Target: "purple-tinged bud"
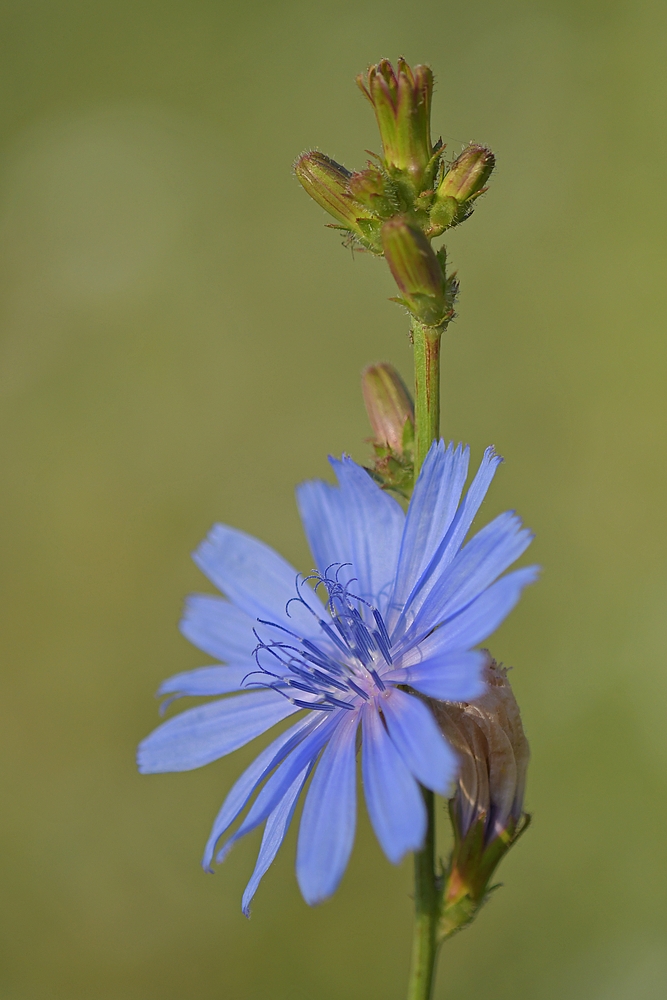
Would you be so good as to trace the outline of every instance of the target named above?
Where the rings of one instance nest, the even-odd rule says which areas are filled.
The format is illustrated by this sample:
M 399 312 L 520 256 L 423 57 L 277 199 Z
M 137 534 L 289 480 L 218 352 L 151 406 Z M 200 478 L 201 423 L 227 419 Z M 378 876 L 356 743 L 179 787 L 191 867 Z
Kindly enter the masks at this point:
M 386 59 L 368 69 L 367 74 L 360 74 L 357 78 L 358 85 L 373 106 L 382 140 L 385 164 L 390 171 L 397 171 L 407 175 L 418 193 L 433 181 L 429 174 L 435 166 L 430 127 L 431 102 L 433 90 L 433 74 L 428 66 L 418 65 L 411 69 L 404 59 L 399 58 L 396 72 Z
M 348 185 L 352 174 L 344 167 L 324 154 L 317 151 L 310 151 L 303 154 L 295 161 L 294 172 L 307 193 L 339 223 L 339 227 L 349 231 L 361 242 L 364 247 L 378 254 L 382 252 L 379 243 L 379 223 L 367 208 L 356 200 L 349 191 Z
M 381 230 L 382 245 L 389 267 L 401 293 L 398 299 L 424 325 L 435 327 L 443 327 L 454 317 L 454 303 L 457 287 L 453 277 L 447 278 L 441 262 L 441 256 L 435 254 L 423 232 L 411 225 L 401 216 L 386 221 Z
M 365 406 L 374 434 L 374 443 L 380 447 L 388 448 L 398 455 L 402 455 L 404 450 L 407 423 L 408 436 L 411 442 L 414 432 L 414 405 L 409 392 L 397 370 L 389 362 L 367 366 L 362 375 L 362 389 Z
M 438 188 L 438 194 L 443 196 L 453 196 L 460 204 L 479 194 L 486 185 L 495 166 L 495 156 L 491 150 L 483 146 L 472 144 L 467 147 L 451 165 L 445 174 Z
M 414 438 L 415 426 L 413 401 L 408 390 L 396 369 L 390 363 L 380 363 L 366 368 L 362 374 L 362 390 L 369 419 L 374 432 L 373 445 L 373 465 L 366 470 L 383 489 L 390 490 L 409 500 L 414 484 Z
M 431 224 L 434 229 L 441 232 L 447 227 L 464 221 L 472 212 L 472 201 L 485 192 L 486 185 L 495 166 L 495 156 L 491 150 L 483 146 L 471 144 L 450 164 L 437 189 L 430 215 Z
M 490 658 L 483 673 L 488 688 L 481 697 L 468 703 L 449 703 L 432 701 L 431 705 L 443 733 L 460 756 L 460 771 L 455 796 L 449 803 L 454 835 L 454 846 L 446 875 L 441 932 L 445 938 L 470 922 L 487 896 L 492 875 L 499 862 L 527 826 L 530 818 L 522 811 L 529 754 L 529 746 L 523 730 L 519 709 L 504 669 Z

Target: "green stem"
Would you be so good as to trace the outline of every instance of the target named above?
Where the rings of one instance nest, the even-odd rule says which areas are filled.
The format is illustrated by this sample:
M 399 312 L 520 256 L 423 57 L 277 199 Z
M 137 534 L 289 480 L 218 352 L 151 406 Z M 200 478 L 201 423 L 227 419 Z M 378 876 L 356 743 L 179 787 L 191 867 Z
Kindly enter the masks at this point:
M 441 329 L 426 326 L 413 318 L 412 323 L 412 335 L 414 347 L 415 382 L 415 480 L 433 440 L 440 437 L 440 353 Z
M 407 1000 L 431 1000 L 438 946 L 438 925 L 440 916 L 442 892 L 436 870 L 435 804 L 433 792 L 422 788 L 427 814 L 427 830 L 424 846 L 414 857 L 415 915 L 411 970 Z M 415 480 L 433 441 L 440 437 L 440 351 L 441 329 L 426 326 L 413 318 L 412 325 L 415 372 Z
M 437 933 L 441 902 L 441 891 L 436 879 L 435 868 L 435 813 L 433 792 L 422 789 L 427 812 L 428 821 L 426 837 L 423 849 L 414 855 L 415 915 L 412 955 L 412 965 L 408 993 L 408 1000 L 430 1000 L 433 986 L 438 946 Z

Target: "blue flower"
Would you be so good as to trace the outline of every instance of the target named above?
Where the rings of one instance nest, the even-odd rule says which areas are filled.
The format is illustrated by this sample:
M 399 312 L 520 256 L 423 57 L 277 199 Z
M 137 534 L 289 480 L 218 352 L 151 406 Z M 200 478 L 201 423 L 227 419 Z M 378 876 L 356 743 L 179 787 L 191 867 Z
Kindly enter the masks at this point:
M 270 547 L 233 528 L 217 524 L 194 555 L 195 562 L 227 598 L 195 594 L 187 604 L 181 632 L 198 647 L 226 664 L 184 672 L 164 682 L 158 693 L 167 697 L 233 695 L 194 707 L 166 721 L 140 744 L 138 760 L 141 773 L 188 771 L 225 756 L 297 712 L 301 717 L 272 741 L 233 785 L 213 825 L 203 859 L 205 869 L 224 857 L 235 841 L 262 823 L 266 824 L 256 866 L 243 898 L 244 913 L 284 838 L 300 794 L 312 772 L 299 829 L 296 869 L 301 892 L 311 906 L 333 894 L 347 866 L 355 834 L 357 741 L 361 736 L 363 785 L 369 817 L 384 852 L 393 864 L 423 845 L 427 817 L 419 785 L 448 796 L 459 765 L 423 697 L 462 702 L 483 694 L 485 654 L 473 649 L 494 631 L 519 600 L 522 588 L 536 578 L 535 566 L 501 575 L 525 550 L 533 537 L 513 512 L 503 513 L 463 544 L 501 459 L 489 448 L 463 500 L 470 451 L 439 442 L 433 444 L 421 471 L 407 513 L 351 459 L 331 460 L 340 486 L 314 480 L 298 487 L 299 508 L 317 570 L 305 580 Z M 236 832 L 228 831 L 257 793 Z

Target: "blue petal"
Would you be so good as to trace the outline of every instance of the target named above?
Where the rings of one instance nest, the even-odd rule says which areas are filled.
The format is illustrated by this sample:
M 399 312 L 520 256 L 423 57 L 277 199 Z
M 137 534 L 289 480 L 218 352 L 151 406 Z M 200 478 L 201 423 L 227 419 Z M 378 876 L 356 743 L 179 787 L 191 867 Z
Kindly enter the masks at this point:
M 276 807 L 303 769 L 314 761 L 340 720 L 340 711 L 324 717 L 317 728 L 312 729 L 281 763 L 269 778 L 259 793 L 242 824 L 229 839 L 218 853 L 216 860 L 221 861 L 236 842 L 267 819 L 269 815 Z
M 349 542 L 354 575 L 357 579 L 358 595 L 376 604 L 382 612 L 388 603 L 395 575 L 405 516 L 401 506 L 377 485 L 365 470 L 347 457 L 340 460 L 330 459 L 340 484 L 345 516 L 347 521 Z
M 426 829 L 426 810 L 419 787 L 384 728 L 375 705 L 366 705 L 363 711 L 363 740 L 362 771 L 367 808 L 374 830 L 387 857 L 392 863 L 398 864 L 406 852 L 420 850 L 423 845 Z
M 482 673 L 486 659 L 485 654 L 477 651 L 460 651 L 441 654 L 400 671 L 392 671 L 385 679 L 411 686 L 424 695 L 446 701 L 468 701 L 483 694 L 485 689 Z
M 496 454 L 492 446 L 486 449 L 478 470 L 455 517 L 439 557 L 443 564 L 447 564 L 460 548 L 484 499 L 499 466 L 503 461 L 502 457 Z
M 297 571 L 270 547 L 246 534 L 228 526 L 217 524 L 193 555 L 195 563 L 222 592 L 242 611 L 254 619 L 258 618 L 277 622 L 306 635 L 316 635 L 321 632 L 315 615 L 322 617 L 324 610 L 321 601 L 308 585 L 301 585 L 299 593 L 311 611 L 301 603 L 293 600 L 296 595 Z
M 457 509 L 468 472 L 469 448 L 459 444 L 455 449 L 452 442 L 446 448 L 441 440 L 433 443 L 420 471 L 409 506 L 402 538 L 394 591 L 391 602 L 394 615 L 402 609 L 419 578 L 430 563 L 451 524 Z M 393 628 L 394 621 L 390 615 L 388 628 Z
M 252 668 L 251 666 L 208 666 L 180 673 L 164 681 L 158 690 L 157 695 L 171 694 L 173 696 L 162 703 L 160 708 L 161 714 L 174 699 L 186 696 L 206 696 L 228 694 L 242 689 L 244 679 Z
M 447 651 L 465 649 L 475 646 L 487 639 L 504 620 L 518 602 L 523 588 L 535 581 L 539 573 L 539 566 L 530 566 L 508 574 L 487 589 L 474 601 L 434 632 L 425 642 L 437 642 L 438 651 L 442 653 Z
M 377 486 L 365 470 L 348 458 L 340 460 L 330 459 L 340 484 L 338 488 L 320 481 L 307 482 L 298 487 L 297 497 L 304 528 L 316 563 L 321 573 L 334 563 L 351 563 L 349 575 L 357 578 L 354 591 L 384 610 L 394 576 L 405 516 L 400 505 Z
M 240 814 L 258 786 L 274 768 L 321 720 L 314 713 L 310 713 L 275 739 L 249 766 L 237 780 L 230 790 L 214 822 L 205 848 L 202 864 L 205 870 L 212 871 L 211 865 L 218 841 Z
M 255 868 L 242 897 L 242 909 L 245 916 L 250 917 L 250 904 L 262 878 L 274 860 L 290 825 L 299 795 L 310 771 L 310 765 L 301 772 L 278 805 L 270 815 L 267 820 Z
M 458 759 L 440 731 L 431 711 L 422 701 L 397 689 L 390 689 L 380 701 L 391 740 L 413 776 L 424 786 L 444 796 L 448 796 L 458 769 Z
M 431 560 L 421 574 L 405 603 L 405 607 L 396 623 L 393 632 L 394 641 L 403 634 L 406 628 L 414 619 L 435 585 L 458 552 L 487 491 L 498 466 L 503 461 L 491 448 L 487 448 L 477 473 L 464 499 Z
M 462 609 L 477 597 L 526 550 L 533 537 L 532 533 L 526 529 L 520 530 L 521 520 L 511 512 L 506 512 L 487 525 L 471 539 L 434 583 L 429 594 L 403 638 L 403 644 L 415 640 L 417 636 L 426 634 Z
M 182 634 L 197 647 L 218 660 L 233 664 L 251 663 L 253 651 L 258 643 L 253 631 L 255 620 L 224 599 L 212 595 L 196 594 L 187 598 L 185 605 L 184 614 L 179 626 Z
M 355 711 L 342 720 L 324 751 L 307 794 L 300 826 L 296 862 L 297 878 L 305 901 L 310 905 L 317 905 L 335 892 L 346 868 L 353 845 L 356 821 L 356 735 L 359 718 Z
M 487 589 L 464 609 L 404 651 L 400 657 L 396 657 L 397 668 L 383 675 L 395 683 L 407 683 L 404 670 L 427 660 L 433 660 L 452 653 L 457 654 L 479 644 L 495 631 L 519 600 L 523 587 L 535 581 L 539 573 L 539 566 L 530 566 L 507 574 Z
M 320 480 L 312 480 L 300 484 L 296 491 L 298 507 L 312 555 L 319 572 L 324 575 L 329 566 L 352 562 L 352 554 L 349 538 L 347 518 L 340 488 Z
M 141 773 L 155 773 L 190 770 L 211 762 L 241 747 L 299 709 L 278 693 L 271 690 L 248 693 L 205 704 L 186 711 L 170 719 L 155 730 L 140 744 L 138 752 L 138 766 Z

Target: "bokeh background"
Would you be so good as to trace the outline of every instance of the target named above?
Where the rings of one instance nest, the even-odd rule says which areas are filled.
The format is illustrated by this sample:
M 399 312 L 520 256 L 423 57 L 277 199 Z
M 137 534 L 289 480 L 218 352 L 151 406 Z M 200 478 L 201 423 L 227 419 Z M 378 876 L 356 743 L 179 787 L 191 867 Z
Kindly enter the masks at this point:
M 259 890 L 250 922 L 239 911 L 259 839 L 250 836 L 213 878 L 199 870 L 200 851 L 225 791 L 253 750 L 190 774 L 138 777 L 133 747 L 158 722 L 153 694 L 161 678 L 207 661 L 176 632 L 182 597 L 209 588 L 188 557 L 215 519 L 235 524 L 275 545 L 303 570 L 311 566 L 292 499 L 295 481 L 327 473 L 326 452 L 366 457 L 368 432 L 357 380 L 365 363 L 389 358 L 410 378 L 406 323 L 383 263 L 347 252 L 290 173 L 295 155 L 314 146 L 355 168 L 378 143 L 371 111 L 356 89 L 353 75 L 382 56 L 430 62 L 438 76 L 433 125 L 455 153 L 469 139 L 489 143 L 499 156 L 491 193 L 447 243 L 462 282 L 460 316 L 445 338 L 443 432 L 471 443 L 475 460 L 492 441 L 506 459 L 484 513 L 516 506 L 538 535 L 532 552 L 546 572 L 491 643 L 497 657 L 510 665 L 533 751 L 528 797 L 535 825 L 500 870 L 504 885 L 471 929 L 446 946 L 436 997 L 550 1000 L 657 1000 L 667 995 L 667 750 L 666 313 L 667 7 L 656 0 L 524 0 L 464 2 L 195 0 L 21 0 L 0 8 L 0 325 L 2 654 L 1 986 L 2 1000 L 255 1000 L 390 1000 L 404 996 L 411 924 L 411 865 L 392 868 L 381 855 L 363 814 L 351 866 L 336 897 L 313 912 L 300 900 L 293 873 L 293 835 Z

